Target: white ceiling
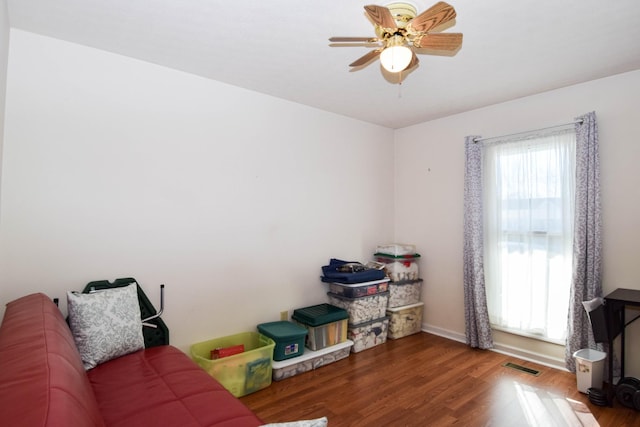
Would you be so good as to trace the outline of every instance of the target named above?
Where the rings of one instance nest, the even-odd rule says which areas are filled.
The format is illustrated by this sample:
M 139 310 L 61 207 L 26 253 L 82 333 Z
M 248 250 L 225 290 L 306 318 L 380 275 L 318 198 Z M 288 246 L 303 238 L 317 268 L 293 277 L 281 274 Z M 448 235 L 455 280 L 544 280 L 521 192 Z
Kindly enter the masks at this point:
M 464 33 L 463 48 L 454 56 L 420 55 L 420 66 L 399 86 L 386 80 L 377 61 L 357 72 L 350 72 L 348 64 L 368 51 L 361 47 L 329 47 L 328 38 L 332 36 L 374 36 L 373 27 L 365 16 L 363 6 L 369 4 L 386 5 L 392 1 L 334 0 L 7 0 L 11 27 L 81 44 L 166 66 L 255 91 L 392 128 L 398 128 L 524 96 L 640 68 L 640 0 L 448 0 L 458 13 L 455 25 L 445 31 Z M 421 13 L 437 0 L 409 0 Z

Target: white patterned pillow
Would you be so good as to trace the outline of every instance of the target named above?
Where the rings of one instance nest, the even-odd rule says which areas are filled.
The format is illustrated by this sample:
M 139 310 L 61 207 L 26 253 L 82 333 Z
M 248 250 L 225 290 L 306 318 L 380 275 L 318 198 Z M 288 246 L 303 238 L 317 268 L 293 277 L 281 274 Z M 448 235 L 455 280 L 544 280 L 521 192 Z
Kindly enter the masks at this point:
M 136 283 L 123 287 L 107 289 L 85 294 L 73 292 L 67 292 L 69 325 L 86 370 L 92 369 L 99 364 L 115 358 L 144 348 L 144 340 Z
M 327 427 L 328 423 L 327 417 L 317 418 L 319 419 L 296 421 L 292 422 L 276 423 L 272 423 L 263 425 L 262 427 Z

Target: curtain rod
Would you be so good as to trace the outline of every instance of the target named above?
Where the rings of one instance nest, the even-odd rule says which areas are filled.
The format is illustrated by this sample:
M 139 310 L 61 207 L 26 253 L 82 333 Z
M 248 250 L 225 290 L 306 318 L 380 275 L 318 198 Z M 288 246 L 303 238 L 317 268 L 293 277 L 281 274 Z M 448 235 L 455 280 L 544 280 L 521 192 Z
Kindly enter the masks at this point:
M 476 138 L 472 141 L 475 143 L 486 141 L 486 140 L 502 138 L 514 136 L 525 135 L 531 133 L 549 130 L 560 128 L 571 125 L 579 124 L 583 124 L 584 120 L 580 119 L 575 121 L 557 125 L 533 130 L 503 135 L 492 137 L 480 138 Z

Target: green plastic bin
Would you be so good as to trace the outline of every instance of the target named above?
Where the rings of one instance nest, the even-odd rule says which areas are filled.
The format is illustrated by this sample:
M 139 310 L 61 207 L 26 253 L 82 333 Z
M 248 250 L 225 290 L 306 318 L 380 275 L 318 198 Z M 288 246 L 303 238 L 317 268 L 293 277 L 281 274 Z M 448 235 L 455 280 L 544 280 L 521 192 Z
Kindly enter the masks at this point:
M 325 303 L 295 310 L 291 318 L 309 331 L 306 340 L 306 347 L 314 351 L 318 350 L 341 343 L 347 340 L 347 330 L 349 314 L 347 311 L 339 307 Z
M 268 387 L 271 383 L 272 377 L 272 362 L 275 343 L 272 339 L 257 332 L 246 332 L 210 340 L 194 344 L 190 348 L 191 358 L 236 397 L 240 397 Z M 210 358 L 211 350 L 228 347 L 244 344 L 245 352 L 214 360 Z
M 295 309 L 292 318 L 297 321 L 312 326 L 318 326 L 337 321 L 349 318 L 348 312 L 342 308 L 329 304 L 325 303 L 298 309 Z
M 304 348 L 305 338 L 307 334 L 307 329 L 303 327 L 288 321 L 276 321 L 257 325 L 258 331 L 274 340 L 276 344 L 273 355 L 273 360 L 280 361 L 299 356 L 304 353 Z

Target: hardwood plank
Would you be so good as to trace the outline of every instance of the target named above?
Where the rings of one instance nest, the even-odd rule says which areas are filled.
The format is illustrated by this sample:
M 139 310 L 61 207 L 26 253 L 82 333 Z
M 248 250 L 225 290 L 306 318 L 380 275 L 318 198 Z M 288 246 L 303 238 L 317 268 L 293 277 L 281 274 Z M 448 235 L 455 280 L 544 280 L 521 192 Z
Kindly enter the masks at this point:
M 347 426 L 509 426 L 545 425 L 569 426 L 572 416 L 563 405 L 565 397 L 585 404 L 602 427 L 614 426 L 640 427 L 640 412 L 625 407 L 616 402 L 613 407 L 602 407 L 591 404 L 586 395 L 577 391 L 576 375 L 491 351 L 472 349 L 464 344 L 426 333 L 421 333 L 406 337 L 351 355 L 345 359 L 293 377 L 273 383 L 269 387 L 240 399 L 267 423 L 317 418 L 327 415 L 330 427 Z M 539 377 L 502 366 L 506 361 L 541 371 Z

